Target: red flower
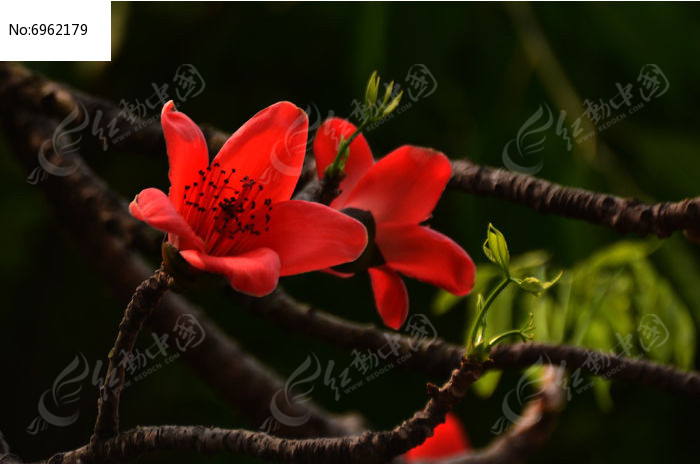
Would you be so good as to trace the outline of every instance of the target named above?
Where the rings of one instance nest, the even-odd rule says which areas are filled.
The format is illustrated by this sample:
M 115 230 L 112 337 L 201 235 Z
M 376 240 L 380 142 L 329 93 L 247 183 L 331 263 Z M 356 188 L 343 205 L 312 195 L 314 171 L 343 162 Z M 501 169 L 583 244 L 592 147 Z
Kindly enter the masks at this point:
M 346 176 L 340 185 L 341 194 L 329 205 L 363 221 L 374 241 L 357 263 L 368 268 L 379 314 L 387 326 L 398 330 L 408 315 L 408 295 L 404 284 L 398 272 L 435 285 L 458 295 L 468 294 L 474 285 L 475 267 L 469 255 L 451 239 L 421 224 L 429 218 L 451 175 L 451 164 L 443 154 L 434 150 L 406 145 L 395 150 L 375 163 L 365 138 L 360 134 L 349 146 L 350 151 L 345 168 Z M 348 139 L 356 127 L 346 120 L 331 118 L 318 129 L 314 144 L 314 150 L 319 178 L 323 176 L 327 166 L 332 163 L 337 153 L 341 137 Z M 346 266 L 334 271 L 345 271 L 344 277 L 359 271 L 359 265 L 352 269 Z
M 435 459 L 454 457 L 471 450 L 471 446 L 467 434 L 458 418 L 453 413 L 448 413 L 446 417 L 446 421 L 435 428 L 433 436 L 429 437 L 424 443 L 408 451 L 404 456 L 405 462 L 417 462 Z
M 169 102 L 163 108 L 161 118 L 170 165 L 169 176 L 171 187 L 168 195 L 154 188 L 144 189 L 129 206 L 133 216 L 168 234 L 168 241 L 179 249 L 183 258 L 196 269 L 225 275 L 235 290 L 261 297 L 275 289 L 279 277 L 316 270 L 355 260 L 367 244 L 367 233 L 362 224 L 323 205 L 290 199 L 300 174 L 307 140 L 308 118 L 302 110 L 288 102 L 277 103 L 259 112 L 230 137 L 210 164 L 207 146 L 202 132 L 185 114 L 175 111 L 173 103 Z

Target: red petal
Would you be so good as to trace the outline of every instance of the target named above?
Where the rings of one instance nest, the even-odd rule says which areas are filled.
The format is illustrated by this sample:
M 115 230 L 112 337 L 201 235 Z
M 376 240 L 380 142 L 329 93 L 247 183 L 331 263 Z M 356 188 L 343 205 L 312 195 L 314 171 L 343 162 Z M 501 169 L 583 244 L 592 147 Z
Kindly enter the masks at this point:
M 272 249 L 260 248 L 237 256 L 214 257 L 194 250 L 185 250 L 180 253 L 191 265 L 198 269 L 226 276 L 233 288 L 240 292 L 259 297 L 269 294 L 277 287 L 280 269 L 280 258 Z
M 323 177 L 326 167 L 333 162 L 337 154 L 340 143 L 341 137 L 347 139 L 356 131 L 356 126 L 346 120 L 338 118 L 331 118 L 323 123 L 316 133 L 313 147 L 319 180 Z M 337 204 L 342 204 L 344 199 L 364 174 L 374 163 L 370 148 L 364 136 L 360 133 L 349 146 L 350 153 L 345 166 L 346 176 L 340 184 L 341 193 L 336 200 Z
M 281 259 L 281 276 L 303 273 L 326 268 L 355 260 L 364 250 L 367 244 L 367 231 L 361 223 L 339 212 L 321 204 L 297 200 L 291 200 L 274 204 L 270 213 L 269 230 L 263 232 L 258 236 L 253 236 L 241 244 L 244 249 L 267 247 L 276 251 Z
M 308 125 L 308 117 L 304 111 L 289 102 L 279 102 L 259 112 L 234 133 L 223 146 L 213 162 L 221 163 L 221 169 L 227 170 L 236 169 L 236 176 L 232 177 L 232 185 L 243 177 L 248 176 L 265 187 L 262 196 L 277 201 L 289 200 L 300 175 L 306 148 Z
M 410 146 L 404 146 L 395 150 L 374 164 L 359 181 L 347 197 L 342 208 L 353 207 L 371 211 L 377 223 L 394 221 L 418 224 L 429 217 L 446 186 L 451 174 L 451 165 L 448 159 L 441 153 L 430 149 Z
M 457 244 L 446 236 L 427 227 L 397 223 L 378 224 L 376 241 L 388 266 L 406 275 L 437 286 L 457 295 L 464 295 L 470 292 L 474 285 L 475 271 L 474 263 L 466 252 Z
M 178 236 L 173 241 L 173 245 L 180 249 L 185 249 L 192 248 L 200 250 L 204 250 L 204 245 L 202 239 L 198 237 L 183 217 L 178 213 L 168 197 L 160 190 L 153 188 L 149 188 L 144 190 L 136 196 L 129 206 L 130 213 L 136 218 L 145 222 L 155 228 L 173 235 Z
M 405 320 L 408 314 L 408 294 L 404 283 L 399 275 L 387 266 L 379 266 L 368 269 L 370 276 L 376 304 L 379 313 L 385 325 L 393 329 L 398 330 Z
M 471 447 L 465 430 L 458 418 L 452 413 L 448 413 L 446 417 L 446 421 L 435 428 L 433 436 L 429 437 L 424 443 L 408 451 L 404 456 L 405 462 L 417 462 L 434 459 L 446 458 L 456 456 L 469 451 Z
M 169 160 L 169 177 L 171 186 L 169 195 L 177 210 L 181 211 L 185 190 L 185 185 L 194 183 L 199 176 L 198 172 L 207 168 L 209 162 L 207 145 L 201 130 L 192 120 L 183 113 L 175 111 L 174 104 L 171 100 L 163 106 L 161 119 Z

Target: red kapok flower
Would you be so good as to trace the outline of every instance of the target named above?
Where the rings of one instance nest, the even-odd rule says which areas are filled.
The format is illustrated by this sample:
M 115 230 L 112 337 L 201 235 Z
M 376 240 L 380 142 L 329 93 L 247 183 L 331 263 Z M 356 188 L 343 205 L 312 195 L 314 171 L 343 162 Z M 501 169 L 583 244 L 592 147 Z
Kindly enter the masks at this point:
M 360 133 L 349 146 L 350 152 L 345 165 L 345 177 L 340 184 L 340 195 L 329 205 L 363 221 L 374 241 L 354 266 L 345 266 L 333 270 L 344 272 L 346 277 L 364 268 L 368 269 L 379 314 L 387 326 L 398 330 L 408 315 L 408 295 L 400 273 L 437 286 L 457 295 L 469 294 L 474 284 L 475 267 L 469 255 L 451 239 L 421 224 L 429 218 L 446 186 L 451 174 L 451 164 L 445 155 L 434 150 L 406 145 L 395 150 L 375 163 L 365 138 Z M 313 145 L 319 178 L 323 177 L 325 169 L 335 160 L 341 138 L 348 139 L 355 130 L 355 126 L 346 120 L 332 118 L 323 123 L 317 132 Z
M 446 421 L 435 428 L 432 436 L 427 439 L 424 443 L 408 451 L 404 456 L 405 462 L 417 462 L 436 459 L 454 457 L 470 450 L 471 446 L 463 426 L 457 417 L 453 413 L 448 413 L 446 417 Z
M 308 117 L 303 111 L 289 102 L 279 102 L 259 112 L 230 137 L 210 164 L 206 142 L 200 129 L 184 114 L 175 110 L 173 102 L 169 102 L 163 108 L 161 118 L 170 165 L 169 176 L 171 187 L 168 195 L 155 188 L 148 188 L 139 193 L 129 207 L 133 216 L 168 234 L 168 241 L 177 248 L 184 259 L 196 269 L 224 275 L 236 290 L 256 296 L 268 294 L 276 287 L 279 277 L 321 269 L 354 260 L 361 254 L 367 243 L 367 232 L 360 222 L 320 204 L 290 200 L 301 171 L 307 139 Z

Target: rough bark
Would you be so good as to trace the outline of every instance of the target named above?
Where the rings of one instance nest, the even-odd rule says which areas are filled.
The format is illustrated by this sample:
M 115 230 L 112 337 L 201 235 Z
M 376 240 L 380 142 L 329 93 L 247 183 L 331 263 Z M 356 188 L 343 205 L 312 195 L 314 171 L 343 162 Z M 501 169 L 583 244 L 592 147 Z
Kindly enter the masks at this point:
M 339 463 L 382 463 L 400 455 L 423 442 L 433 431 L 436 426 L 445 421 L 445 416 L 466 394 L 468 388 L 482 373 L 482 366 L 463 360 L 459 368 L 453 371 L 448 381 L 440 388 L 429 383 L 428 392 L 431 397 L 424 408 L 390 431 L 368 432 L 348 437 L 298 440 L 277 438 L 263 433 L 235 429 L 231 430 L 198 426 L 181 427 L 175 426 L 143 427 L 126 432 L 112 439 L 91 444 L 74 451 L 57 454 L 47 461 L 52 464 L 65 464 L 80 463 L 96 460 L 128 461 L 153 452 L 170 450 L 193 451 L 204 454 L 227 452 L 247 455 L 270 461 L 300 464 L 328 462 Z
M 607 194 L 563 186 L 538 178 L 501 169 L 477 165 L 467 159 L 453 162 L 453 172 L 449 186 L 456 189 L 481 196 L 492 196 L 526 206 L 544 214 L 555 214 L 570 218 L 579 219 L 610 228 L 619 233 L 653 234 L 659 237 L 667 237 L 676 231 L 683 230 L 690 239 L 697 240 L 700 236 L 700 198 L 697 197 L 676 202 L 664 202 L 652 204 L 646 204 L 631 198 L 622 198 Z
M 137 287 L 125 311 L 119 326 L 118 334 L 113 347 L 108 354 L 107 370 L 104 382 L 100 387 L 100 395 L 98 401 L 98 412 L 92 440 L 102 440 L 113 436 L 119 431 L 119 401 L 124 382 L 127 362 L 132 353 L 137 338 L 145 322 L 153 311 L 163 295 L 172 284 L 172 278 L 161 268 Z

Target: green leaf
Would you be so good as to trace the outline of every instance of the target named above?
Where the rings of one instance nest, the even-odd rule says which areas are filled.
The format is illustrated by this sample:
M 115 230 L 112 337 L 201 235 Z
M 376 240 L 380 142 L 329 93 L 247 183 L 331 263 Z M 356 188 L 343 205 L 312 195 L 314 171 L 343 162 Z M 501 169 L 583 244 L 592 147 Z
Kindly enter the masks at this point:
M 660 241 L 626 241 L 618 242 L 595 253 L 581 264 L 591 267 L 590 270 L 594 271 L 601 267 L 617 268 L 640 260 L 645 258 L 658 249 Z
M 506 275 L 509 275 L 510 256 L 504 235 L 490 223 L 487 230 L 487 238 L 483 245 L 484 252 L 488 259 L 494 263 L 502 269 Z
M 382 106 L 386 106 L 388 101 L 391 96 L 393 90 L 394 82 L 395 81 L 391 81 L 388 85 L 385 90 L 385 93 L 382 102 Z

